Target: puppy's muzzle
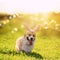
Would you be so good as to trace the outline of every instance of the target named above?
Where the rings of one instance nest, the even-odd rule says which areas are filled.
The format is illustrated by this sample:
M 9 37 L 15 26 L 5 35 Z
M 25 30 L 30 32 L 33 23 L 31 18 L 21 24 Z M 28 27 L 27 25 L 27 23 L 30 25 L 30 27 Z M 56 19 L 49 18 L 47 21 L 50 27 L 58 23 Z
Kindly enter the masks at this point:
M 33 38 L 31 38 L 31 41 L 33 41 Z

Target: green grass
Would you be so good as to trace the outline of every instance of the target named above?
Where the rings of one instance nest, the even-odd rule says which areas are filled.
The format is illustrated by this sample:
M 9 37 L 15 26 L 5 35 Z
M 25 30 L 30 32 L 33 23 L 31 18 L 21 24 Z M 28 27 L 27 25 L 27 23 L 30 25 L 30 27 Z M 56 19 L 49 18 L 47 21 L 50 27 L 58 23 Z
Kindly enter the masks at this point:
M 23 27 L 23 29 L 21 28 L 20 27 L 20 22 L 22 25 L 21 21 L 19 22 L 20 21 L 12 20 L 11 19 L 10 23 L 9 23 L 3 26 L 5 27 L 1 28 L 0 29 L 0 60 L 60 60 L 60 37 L 56 36 L 51 34 L 51 36 L 45 35 L 44 33 L 44 35 L 40 32 L 37 33 L 37 38 L 35 39 L 37 39 L 35 43 L 35 45 L 33 51 L 27 54 L 22 52 L 18 54 L 15 49 L 15 43 L 17 38 L 25 33 L 26 29 L 25 31 Z M 15 31 L 14 33 L 10 32 L 14 29 L 12 28 L 16 28 L 14 27 L 18 28 L 18 31 Z
M 15 43 L 17 38 L 21 35 L 23 34 L 21 34 L 19 35 L 20 32 L 14 32 L 16 33 L 7 32 L 9 33 L 1 34 L 0 35 L 0 60 L 41 60 L 42 58 L 46 60 L 60 60 L 60 38 L 56 37 L 53 37 L 41 36 L 38 34 L 37 35 L 37 40 L 36 40 L 34 48 L 32 52 L 27 54 L 26 53 L 22 53 L 22 51 L 19 55 L 16 51 L 15 48 Z

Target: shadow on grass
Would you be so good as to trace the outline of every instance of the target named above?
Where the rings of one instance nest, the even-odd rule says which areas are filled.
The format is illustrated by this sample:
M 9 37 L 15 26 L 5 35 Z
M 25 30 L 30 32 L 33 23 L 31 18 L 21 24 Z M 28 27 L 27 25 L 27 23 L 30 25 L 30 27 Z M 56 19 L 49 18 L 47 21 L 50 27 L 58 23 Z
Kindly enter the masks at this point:
M 24 53 L 28 56 L 34 57 L 39 59 L 43 59 L 42 55 L 38 54 L 40 53 L 33 52 L 29 52 L 31 53 Z
M 6 54 L 10 55 L 11 54 L 15 55 L 18 54 L 16 51 L 12 50 L 1 50 L 0 48 L 0 53 L 2 54 Z
M 22 51 L 23 55 L 31 56 L 29 57 L 34 57 L 38 59 L 43 59 L 42 55 L 38 54 L 40 53 L 33 52 L 27 53 L 23 52 Z M 20 55 L 22 53 L 17 53 L 16 51 L 12 50 L 13 51 L 9 50 L 0 50 L 1 55 L 2 54 L 6 54 L 11 55 L 12 53 L 13 57 L 15 55 Z

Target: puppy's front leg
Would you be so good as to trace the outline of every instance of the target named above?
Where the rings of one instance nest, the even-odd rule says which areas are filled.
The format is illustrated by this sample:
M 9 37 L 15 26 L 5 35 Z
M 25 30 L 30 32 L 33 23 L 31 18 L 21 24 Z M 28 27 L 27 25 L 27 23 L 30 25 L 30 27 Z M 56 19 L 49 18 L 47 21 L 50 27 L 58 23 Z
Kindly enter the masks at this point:
M 16 43 L 16 49 L 18 53 L 22 50 L 22 41 L 21 40 L 17 40 Z

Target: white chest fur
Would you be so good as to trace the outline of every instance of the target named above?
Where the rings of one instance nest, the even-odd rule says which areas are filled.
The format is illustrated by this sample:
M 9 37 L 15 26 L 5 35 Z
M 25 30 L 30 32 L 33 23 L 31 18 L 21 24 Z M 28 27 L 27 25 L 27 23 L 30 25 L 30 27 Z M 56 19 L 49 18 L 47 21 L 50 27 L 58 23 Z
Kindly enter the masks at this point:
M 26 52 L 31 52 L 33 48 L 33 45 L 31 45 L 23 44 L 22 46 L 22 50 L 24 50 Z
M 34 41 L 32 42 L 33 44 L 31 45 L 29 45 L 29 42 L 23 38 L 19 38 L 16 43 L 16 48 L 18 52 L 21 50 L 22 50 L 26 52 L 31 52 L 34 46 L 34 45 Z
M 23 41 L 22 50 L 24 50 L 26 52 L 31 52 L 34 46 L 34 41 L 32 45 L 29 45 L 29 42 L 26 40 Z

